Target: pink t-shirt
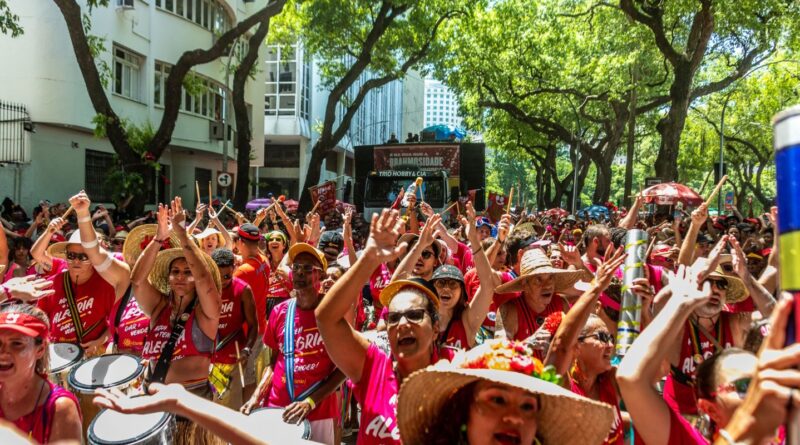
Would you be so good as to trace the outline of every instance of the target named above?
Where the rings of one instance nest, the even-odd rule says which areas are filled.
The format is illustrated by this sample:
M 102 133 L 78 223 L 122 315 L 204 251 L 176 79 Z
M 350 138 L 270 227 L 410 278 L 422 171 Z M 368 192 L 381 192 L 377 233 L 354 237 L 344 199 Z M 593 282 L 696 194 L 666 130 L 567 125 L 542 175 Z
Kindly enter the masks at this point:
M 382 263 L 379 268 L 377 268 L 370 278 L 369 283 L 370 291 L 373 301 L 378 302 L 380 301 L 379 297 L 382 290 L 388 285 L 391 280 L 392 275 L 387 266 Z
M 397 424 L 396 413 L 399 383 L 393 369 L 392 359 L 374 344 L 371 343 L 367 351 L 360 381 L 354 384 L 350 383 L 354 396 L 362 407 L 360 426 L 357 441 L 358 445 L 401 445 L 400 434 Z
M 709 443 L 701 433 L 693 427 L 679 414 L 672 409 L 670 409 L 670 429 L 668 441 L 669 445 L 708 445 Z
M 299 397 L 305 390 L 334 372 L 335 366 L 328 355 L 317 326 L 313 310 L 306 310 L 296 307 L 294 320 L 295 340 L 294 371 L 294 392 L 295 398 Z M 285 300 L 276 306 L 271 313 L 263 339 L 265 345 L 278 352 L 270 385 L 267 391 L 266 407 L 285 407 L 291 403 L 287 387 L 284 351 L 284 336 L 289 300 Z M 308 416 L 308 420 L 338 419 L 338 405 L 334 393 L 321 401 L 315 401 L 317 406 Z

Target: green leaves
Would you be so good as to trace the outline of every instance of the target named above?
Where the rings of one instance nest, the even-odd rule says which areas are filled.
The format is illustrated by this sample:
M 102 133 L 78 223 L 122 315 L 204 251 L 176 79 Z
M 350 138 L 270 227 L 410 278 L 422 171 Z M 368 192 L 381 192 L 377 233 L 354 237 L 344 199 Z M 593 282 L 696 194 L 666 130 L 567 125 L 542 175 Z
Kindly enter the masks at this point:
M 23 34 L 24 32 L 23 28 L 19 24 L 19 16 L 12 13 L 8 5 L 7 0 L 0 0 L 0 33 L 9 35 L 12 37 L 17 37 Z

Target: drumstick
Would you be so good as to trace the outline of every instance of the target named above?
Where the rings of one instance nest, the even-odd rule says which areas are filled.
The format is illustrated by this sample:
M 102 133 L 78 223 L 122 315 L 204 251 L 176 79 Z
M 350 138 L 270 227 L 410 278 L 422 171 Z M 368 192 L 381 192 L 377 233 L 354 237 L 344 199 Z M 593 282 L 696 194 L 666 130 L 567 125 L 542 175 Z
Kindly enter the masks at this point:
M 456 201 L 447 208 L 441 212 L 440 211 L 440 215 L 444 216 L 443 215 L 445 214 L 454 207 L 457 206 L 458 202 L 459 201 Z
M 196 188 L 197 200 L 198 206 L 201 202 L 201 197 L 199 187 L 199 182 L 197 181 L 195 181 Z
M 213 199 L 212 194 L 212 182 L 210 181 L 208 182 L 209 200 L 209 208 L 213 207 L 212 206 Z
M 66 220 L 66 219 L 74 210 L 73 206 L 70 206 L 61 217 L 62 220 Z M 50 226 L 49 230 L 51 233 L 54 232 L 53 228 L 51 227 Z
M 316 203 L 312 209 L 309 213 L 310 214 L 314 214 L 321 202 L 322 201 L 318 199 Z
M 219 211 L 218 213 L 220 214 L 227 209 L 227 207 L 230 202 L 228 199 Z
M 510 214 L 510 210 L 512 205 L 512 202 L 514 191 L 513 185 L 510 190 L 507 207 L 506 212 L 506 214 Z
M 240 355 L 238 341 L 235 341 L 235 345 L 237 360 L 238 367 L 240 374 L 241 383 L 243 388 L 246 386 L 245 384 L 242 365 L 240 358 Z
M 713 200 L 720 191 L 725 182 L 727 181 L 728 177 L 727 175 L 724 175 L 711 194 L 705 202 L 706 206 L 709 206 Z

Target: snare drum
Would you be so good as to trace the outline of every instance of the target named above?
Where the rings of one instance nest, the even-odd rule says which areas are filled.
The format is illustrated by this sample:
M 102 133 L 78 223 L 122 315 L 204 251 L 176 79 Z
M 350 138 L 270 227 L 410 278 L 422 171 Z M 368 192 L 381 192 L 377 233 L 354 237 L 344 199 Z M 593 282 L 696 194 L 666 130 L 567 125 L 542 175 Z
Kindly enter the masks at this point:
M 71 343 L 50 343 L 49 348 L 50 381 L 69 390 L 68 383 L 68 377 L 73 368 L 81 362 L 83 358 L 83 349 L 78 345 Z
M 123 414 L 112 410 L 104 409 L 92 420 L 87 433 L 88 444 L 97 445 L 151 445 L 172 444 L 175 432 L 175 419 L 173 415 L 168 413 L 136 414 Z
M 253 410 L 248 417 L 258 420 L 251 425 L 255 437 L 289 438 L 306 439 L 311 439 L 311 428 L 310 423 L 307 419 L 298 424 L 290 424 L 283 421 L 284 408 L 278 408 L 270 407 Z
M 77 395 L 84 421 L 84 431 L 88 428 L 99 408 L 92 403 L 96 388 L 115 388 L 129 395 L 139 393 L 144 368 L 140 362 L 139 357 L 128 354 L 112 354 L 93 358 L 85 361 L 73 369 L 68 378 L 69 388 Z

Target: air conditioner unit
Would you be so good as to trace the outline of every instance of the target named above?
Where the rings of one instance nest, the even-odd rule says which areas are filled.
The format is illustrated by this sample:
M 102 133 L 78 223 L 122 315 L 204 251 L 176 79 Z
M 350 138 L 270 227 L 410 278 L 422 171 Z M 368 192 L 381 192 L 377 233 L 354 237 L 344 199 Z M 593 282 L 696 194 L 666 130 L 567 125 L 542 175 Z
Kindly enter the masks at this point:
M 218 121 L 211 121 L 209 129 L 209 138 L 213 140 L 223 140 L 224 136 L 224 127 L 225 127 L 223 123 Z
M 127 10 L 134 9 L 134 4 L 135 0 L 116 0 L 116 8 L 119 10 Z

